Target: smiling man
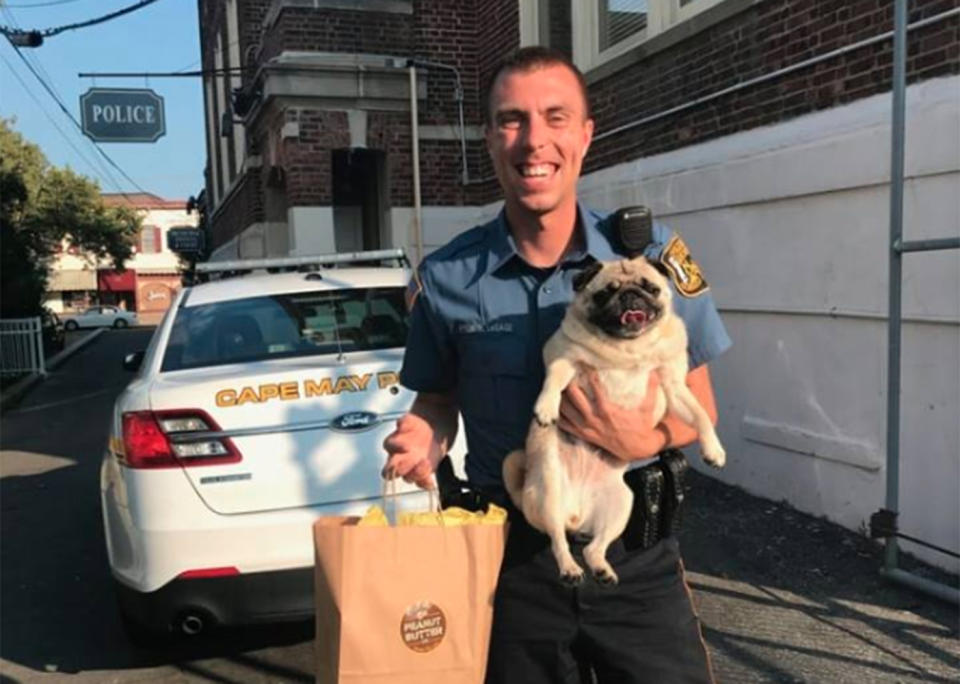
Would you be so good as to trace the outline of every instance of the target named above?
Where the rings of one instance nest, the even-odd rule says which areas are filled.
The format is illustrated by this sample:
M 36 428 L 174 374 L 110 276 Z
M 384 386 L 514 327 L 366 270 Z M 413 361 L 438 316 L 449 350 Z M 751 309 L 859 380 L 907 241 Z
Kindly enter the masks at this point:
M 514 53 L 494 74 L 486 99 L 486 144 L 504 195 L 504 209 L 494 221 L 463 233 L 422 261 L 410 288 L 411 326 L 400 382 L 418 393 L 413 406 L 384 444 L 389 456 L 383 473 L 431 488 L 435 469 L 456 435 L 458 412 L 463 418 L 468 448 L 466 467 L 469 483 L 511 511 L 511 528 L 497 591 L 487 681 L 493 683 L 590 682 L 591 670 L 599 682 L 711 682 L 709 662 L 685 584 L 675 537 L 653 538 L 627 532 L 611 546 L 607 556 L 621 580 L 617 587 L 602 586 L 591 578 L 576 587 L 562 584 L 547 536 L 530 527 L 504 494 L 501 467 L 505 455 L 524 444 L 534 402 L 544 379 L 542 347 L 559 325 L 573 292 L 573 278 L 593 262 L 620 259 L 626 254 L 608 217 L 579 206 L 575 187 L 595 129 L 583 76 L 562 53 L 534 46 Z M 652 401 L 630 409 L 615 405 L 599 394 L 591 401 L 575 386 L 569 387 L 561 407 L 560 427 L 635 465 L 638 475 L 658 467 L 655 456 L 668 448 L 689 444 L 696 436 L 690 427 L 670 417 L 654 425 Z M 656 222 L 644 255 L 665 265 L 678 293 L 675 309 L 688 328 L 690 365 L 688 384 L 715 422 L 716 410 L 706 363 L 724 351 L 730 343 L 702 277 L 693 288 L 693 262 L 679 238 Z M 574 555 L 582 552 L 584 540 L 571 539 Z

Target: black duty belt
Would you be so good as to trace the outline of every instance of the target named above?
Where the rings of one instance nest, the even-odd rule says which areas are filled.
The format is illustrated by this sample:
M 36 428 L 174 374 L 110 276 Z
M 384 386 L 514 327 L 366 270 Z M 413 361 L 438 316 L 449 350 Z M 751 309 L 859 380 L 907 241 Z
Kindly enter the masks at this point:
M 688 464 L 682 452 L 676 449 L 669 449 L 660 453 L 657 461 L 643 467 L 627 471 L 624 476 L 624 480 L 634 493 L 633 507 L 627 526 L 622 536 L 624 544 L 628 549 L 643 549 L 650 548 L 662 539 L 676 535 L 680 529 L 685 496 L 684 479 Z M 438 466 L 436 476 L 441 503 L 444 508 L 455 506 L 473 511 L 486 510 L 491 502 L 507 509 L 513 515 L 514 507 L 502 489 L 493 490 L 475 487 L 456 477 L 449 457 L 445 457 Z

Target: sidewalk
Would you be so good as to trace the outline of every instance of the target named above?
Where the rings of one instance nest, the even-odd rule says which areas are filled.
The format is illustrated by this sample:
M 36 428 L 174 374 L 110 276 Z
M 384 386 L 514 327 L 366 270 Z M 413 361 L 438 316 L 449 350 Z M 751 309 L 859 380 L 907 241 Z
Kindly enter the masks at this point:
M 746 682 L 858 682 L 960 682 L 960 614 L 957 607 L 884 580 L 877 572 L 883 561 L 882 546 L 862 536 L 780 504 L 761 499 L 702 475 L 691 472 L 688 510 L 681 539 L 688 580 L 702 621 L 717 680 L 723 684 Z M 955 586 L 958 580 L 901 555 L 901 568 Z

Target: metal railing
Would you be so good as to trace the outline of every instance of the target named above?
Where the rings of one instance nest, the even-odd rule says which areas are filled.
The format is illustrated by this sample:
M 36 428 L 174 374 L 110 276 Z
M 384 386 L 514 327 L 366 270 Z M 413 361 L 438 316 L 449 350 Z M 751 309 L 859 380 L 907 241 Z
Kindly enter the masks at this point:
M 917 576 L 898 567 L 898 536 L 955 557 L 956 552 L 900 533 L 898 529 L 900 470 L 900 421 L 902 310 L 902 255 L 907 253 L 960 248 L 960 237 L 952 237 L 911 241 L 903 241 L 903 207 L 907 38 L 907 0 L 894 0 L 893 95 L 890 214 L 889 265 L 889 299 L 887 397 L 886 423 L 887 427 L 886 506 L 871 517 L 871 536 L 885 538 L 885 558 L 882 574 L 892 580 L 947 601 L 960 604 L 959 588 Z
M 15 375 L 33 373 L 46 374 L 41 321 L 40 317 L 0 320 L 0 375 Z

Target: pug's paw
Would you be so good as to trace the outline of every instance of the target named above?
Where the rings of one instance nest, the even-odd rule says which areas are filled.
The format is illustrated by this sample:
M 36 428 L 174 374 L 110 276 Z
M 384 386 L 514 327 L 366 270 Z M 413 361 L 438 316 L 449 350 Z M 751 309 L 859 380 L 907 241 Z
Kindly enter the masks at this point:
M 541 427 L 545 427 L 556 424 L 559 417 L 560 396 L 553 397 L 553 396 L 541 394 L 538 398 L 534 406 L 534 416 L 536 420 Z
M 725 451 L 717 438 L 716 439 L 705 440 L 702 446 L 703 458 L 706 463 L 716 468 L 721 468 L 725 465 L 726 457 Z
M 575 562 L 569 567 L 561 570 L 560 575 L 560 579 L 563 584 L 570 587 L 576 587 L 583 583 L 585 574 L 583 570 Z
M 619 580 L 617 575 L 609 565 L 605 563 L 605 567 L 592 568 L 593 575 L 598 584 L 605 586 L 616 586 Z

